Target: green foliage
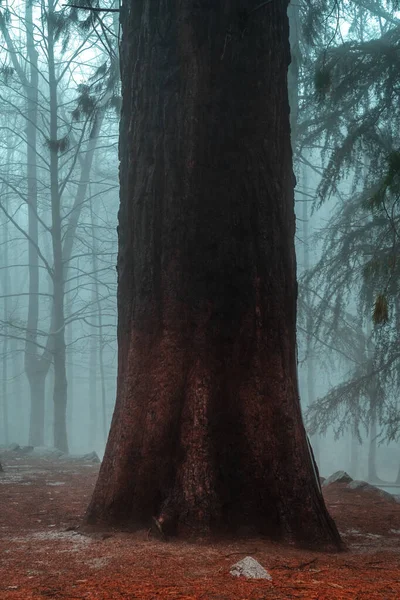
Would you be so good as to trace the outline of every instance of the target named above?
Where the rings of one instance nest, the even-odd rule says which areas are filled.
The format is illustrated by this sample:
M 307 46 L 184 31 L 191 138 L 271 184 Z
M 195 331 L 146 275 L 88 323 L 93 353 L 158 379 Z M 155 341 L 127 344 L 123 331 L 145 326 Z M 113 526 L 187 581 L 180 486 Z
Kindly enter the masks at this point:
M 369 426 L 371 400 L 377 404 L 379 421 L 387 439 L 398 439 L 400 435 L 399 399 L 400 383 L 400 264 L 399 256 L 400 230 L 400 104 L 398 100 L 400 29 L 398 15 L 389 12 L 398 9 L 398 0 L 368 3 L 371 13 L 356 3 L 332 0 L 323 4 L 306 0 L 309 11 L 305 19 L 306 42 L 312 47 L 302 73 L 299 113 L 303 121 L 298 125 L 299 153 L 303 157 L 307 148 L 318 148 L 322 158 L 322 175 L 314 203 L 314 210 L 329 198 L 335 199 L 336 207 L 325 228 L 315 238 L 323 244 L 324 252 L 319 261 L 300 281 L 300 291 L 309 290 L 299 302 L 300 324 L 305 325 L 308 313 L 320 363 L 330 369 L 332 349 L 336 350 L 334 364 L 344 369 L 343 381 L 310 408 L 306 418 L 311 430 L 323 431 L 334 422 L 338 436 L 348 427 Z M 326 347 L 330 353 L 325 360 L 323 351 Z M 346 35 L 340 26 L 346 21 Z
M 5 84 L 8 84 L 14 74 L 14 70 L 13 67 L 7 65 L 3 65 L 0 69 L 0 74 Z
M 90 80 L 94 80 L 98 78 L 98 77 L 105 76 L 108 70 L 108 65 L 107 61 L 105 61 L 95 70 L 93 74 L 90 78 Z
M 50 151 L 59 153 L 63 153 L 67 151 L 68 149 L 70 144 L 70 140 L 68 136 L 67 135 L 57 140 L 46 139 L 46 144 Z
M 378 295 L 375 301 L 373 316 L 373 321 L 375 325 L 384 324 L 382 323 L 387 323 L 389 318 L 388 313 L 388 304 L 386 296 L 383 294 L 378 294 Z
M 93 14 L 91 13 L 90 12 L 86 19 L 79 21 L 78 25 L 82 32 L 87 32 L 91 30 L 93 28 L 94 24 L 94 20 L 95 18 Z
M 45 15 L 49 29 L 52 32 L 55 43 L 59 40 L 62 35 L 67 33 L 70 25 L 69 19 L 64 12 L 49 12 L 44 14 Z
M 121 109 L 122 105 L 122 100 L 121 96 L 117 95 L 113 95 L 110 100 L 109 103 L 109 107 L 113 109 L 114 109 L 116 116 L 120 116 Z
M 6 8 L 1 11 L 0 12 L 0 26 L 1 28 L 6 27 L 11 24 L 11 12 L 7 6 L 6 7 Z
M 388 159 L 388 170 L 386 176 L 384 180 L 384 185 L 389 189 L 391 193 L 396 194 L 400 193 L 400 150 L 394 150 L 389 154 Z
M 317 100 L 322 101 L 331 88 L 332 84 L 332 73 L 327 67 L 321 67 L 316 69 L 314 80 L 315 92 Z
M 80 84 L 78 87 L 78 94 L 77 107 L 75 110 L 79 112 L 80 115 L 88 116 L 92 116 L 96 108 L 96 100 L 95 96 L 90 93 L 91 89 L 89 85 L 85 84 Z
M 302 21 L 302 32 L 305 43 L 310 46 L 317 46 L 321 41 L 322 34 L 324 27 L 324 22 L 326 14 L 329 9 L 329 2 L 326 0 L 305 0 L 305 10 Z

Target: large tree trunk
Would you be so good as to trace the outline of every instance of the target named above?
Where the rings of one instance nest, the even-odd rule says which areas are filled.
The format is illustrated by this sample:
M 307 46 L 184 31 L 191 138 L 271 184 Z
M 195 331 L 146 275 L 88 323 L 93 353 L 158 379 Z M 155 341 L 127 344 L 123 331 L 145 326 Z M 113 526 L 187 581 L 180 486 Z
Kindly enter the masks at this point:
M 153 514 L 172 519 L 176 533 L 249 530 L 318 547 L 341 547 L 340 536 L 326 509 L 315 475 L 301 416 L 297 386 L 295 350 L 296 292 L 293 187 L 286 74 L 289 60 L 286 2 L 271 2 L 252 12 L 259 0 L 249 1 L 244 12 L 237 1 L 203 2 L 157 3 L 144 0 L 130 4 L 123 17 L 122 69 L 123 97 L 120 150 L 121 162 L 121 204 L 119 216 L 118 303 L 119 362 L 117 400 L 105 456 L 87 516 L 88 521 L 145 526 Z

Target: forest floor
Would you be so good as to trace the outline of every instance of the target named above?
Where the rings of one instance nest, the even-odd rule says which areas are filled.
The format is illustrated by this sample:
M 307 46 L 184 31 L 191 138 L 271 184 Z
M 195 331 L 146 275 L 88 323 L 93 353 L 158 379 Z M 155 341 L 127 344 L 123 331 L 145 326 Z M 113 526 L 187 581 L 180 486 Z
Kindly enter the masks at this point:
M 111 600 L 175 600 L 262 600 L 266 599 L 351 600 L 400 600 L 400 504 L 385 499 L 372 492 L 346 489 L 345 484 L 332 484 L 323 490 L 326 502 L 348 546 L 348 552 L 336 554 L 310 552 L 267 542 L 259 539 L 215 543 L 174 541 L 166 543 L 155 539 L 147 533 L 85 533 L 78 528 L 94 487 L 99 465 L 13 455 L 8 453 L 1 456 L 4 472 L 0 477 L 0 600 L 60 599 Z M 232 565 L 246 556 L 253 556 L 271 575 L 273 580 L 248 580 L 231 576 L 229 572 Z

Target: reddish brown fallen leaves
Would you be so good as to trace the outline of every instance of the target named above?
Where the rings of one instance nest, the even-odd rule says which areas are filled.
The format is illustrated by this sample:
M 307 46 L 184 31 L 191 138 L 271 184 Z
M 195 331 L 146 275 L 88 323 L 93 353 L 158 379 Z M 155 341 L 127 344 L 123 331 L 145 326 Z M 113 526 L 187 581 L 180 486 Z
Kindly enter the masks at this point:
M 284 547 L 258 539 L 210 544 L 177 541 L 166 543 L 147 536 L 147 531 L 139 534 L 115 533 L 110 536 L 100 532 L 88 534 L 76 529 L 84 512 L 94 485 L 98 470 L 96 466 L 33 459 L 26 456 L 16 458 L 9 455 L 3 458 L 4 474 L 0 480 L 0 600 L 62 599 L 109 600 L 159 600 L 264 600 L 268 599 L 351 600 L 400 599 L 400 504 L 392 504 L 372 493 L 346 490 L 343 484 L 335 484 L 325 489 L 327 504 L 351 550 L 343 554 L 321 554 Z M 230 566 L 247 555 L 253 556 L 272 574 L 272 581 L 249 581 L 232 577 L 229 573 Z

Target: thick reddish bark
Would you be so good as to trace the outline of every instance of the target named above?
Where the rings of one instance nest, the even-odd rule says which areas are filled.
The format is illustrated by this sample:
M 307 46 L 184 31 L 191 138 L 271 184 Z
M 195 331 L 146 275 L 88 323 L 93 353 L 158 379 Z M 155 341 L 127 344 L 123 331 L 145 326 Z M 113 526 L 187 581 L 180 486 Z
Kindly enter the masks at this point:
M 118 306 L 119 363 L 117 401 L 101 471 L 87 515 L 87 521 L 145 527 L 154 515 L 169 516 L 178 533 L 194 531 L 250 531 L 321 547 L 340 548 L 340 537 L 325 507 L 313 469 L 299 406 L 295 352 L 296 300 L 293 187 L 286 77 L 289 58 L 286 1 L 274 1 L 252 12 L 260 0 L 210 2 L 186 0 L 176 2 L 140 0 L 124 8 L 122 54 L 123 105 L 120 143 L 121 204 L 119 217 Z

